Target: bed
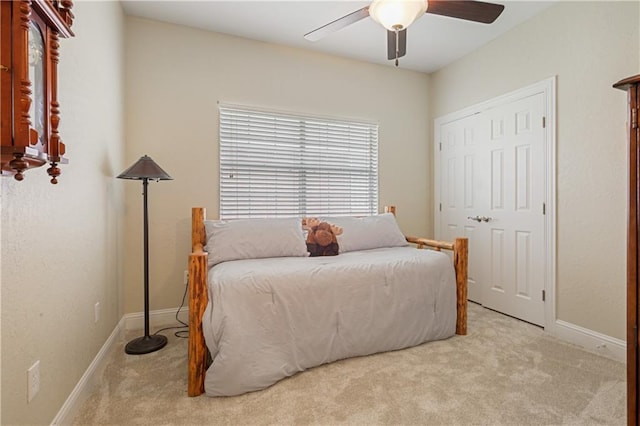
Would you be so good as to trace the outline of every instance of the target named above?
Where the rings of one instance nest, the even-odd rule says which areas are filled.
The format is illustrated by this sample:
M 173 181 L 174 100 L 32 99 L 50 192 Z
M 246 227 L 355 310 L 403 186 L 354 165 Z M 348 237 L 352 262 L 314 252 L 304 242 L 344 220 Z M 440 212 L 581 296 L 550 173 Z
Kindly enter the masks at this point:
M 342 252 L 338 256 L 310 257 L 285 255 L 265 258 L 219 258 L 225 247 L 207 247 L 206 210 L 198 207 L 192 209 L 192 252 L 189 257 L 189 350 L 188 395 L 228 396 L 263 389 L 286 377 L 309 368 L 340 359 L 411 347 L 429 341 L 448 338 L 455 334 L 466 334 L 467 239 L 461 237 L 450 243 L 400 235 L 403 244 Z M 395 215 L 395 208 L 389 207 L 386 211 Z M 451 251 L 454 256 L 445 255 L 441 250 Z M 219 259 L 213 266 L 210 257 Z

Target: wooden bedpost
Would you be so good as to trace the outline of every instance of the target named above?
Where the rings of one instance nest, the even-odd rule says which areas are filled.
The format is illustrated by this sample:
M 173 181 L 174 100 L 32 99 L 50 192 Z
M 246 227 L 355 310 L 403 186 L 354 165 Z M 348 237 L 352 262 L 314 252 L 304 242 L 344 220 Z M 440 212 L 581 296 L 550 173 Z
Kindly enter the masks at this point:
M 453 254 L 454 258 L 454 263 L 456 274 L 457 308 L 456 334 L 463 335 L 467 335 L 467 290 L 468 268 L 468 238 L 456 238 L 454 242 Z
M 195 207 L 192 211 L 192 252 L 189 257 L 188 271 L 189 277 L 189 318 L 188 373 L 188 396 L 199 396 L 204 392 L 204 379 L 207 366 L 207 350 L 202 329 L 202 317 L 208 302 L 207 286 L 208 260 L 208 254 L 203 250 L 206 243 L 206 234 L 204 224 L 207 209 Z

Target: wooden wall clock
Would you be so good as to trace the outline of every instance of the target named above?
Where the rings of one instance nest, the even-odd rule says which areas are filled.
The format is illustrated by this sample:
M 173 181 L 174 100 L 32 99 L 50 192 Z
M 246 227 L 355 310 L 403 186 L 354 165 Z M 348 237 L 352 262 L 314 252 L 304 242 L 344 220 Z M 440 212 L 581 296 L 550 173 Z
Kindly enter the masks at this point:
M 59 39 L 73 36 L 71 29 L 74 17 L 72 12 L 73 2 L 69 0 L 0 0 L 0 99 L 0 114 L 1 118 L 0 137 L 1 170 L 3 175 L 13 176 L 18 181 L 24 180 L 24 171 L 50 163 L 47 172 L 51 177 L 51 183 L 55 184 L 61 172 L 58 166 L 69 162 L 65 157 L 65 148 L 58 131 L 60 116 L 57 85 L 59 54 Z

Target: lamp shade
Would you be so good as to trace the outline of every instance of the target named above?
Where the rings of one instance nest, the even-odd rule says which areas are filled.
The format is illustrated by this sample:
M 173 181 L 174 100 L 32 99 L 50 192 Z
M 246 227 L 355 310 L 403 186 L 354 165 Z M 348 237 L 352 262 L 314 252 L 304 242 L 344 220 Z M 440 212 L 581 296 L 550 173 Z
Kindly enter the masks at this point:
M 415 20 L 426 12 L 428 5 L 427 0 L 374 0 L 369 8 L 369 13 L 372 18 L 390 31 L 401 30 L 405 29 L 415 21 Z
M 125 179 L 144 180 L 142 179 L 159 180 L 172 180 L 173 178 L 169 175 L 156 163 L 148 155 L 144 155 L 134 164 L 117 176 L 117 178 Z

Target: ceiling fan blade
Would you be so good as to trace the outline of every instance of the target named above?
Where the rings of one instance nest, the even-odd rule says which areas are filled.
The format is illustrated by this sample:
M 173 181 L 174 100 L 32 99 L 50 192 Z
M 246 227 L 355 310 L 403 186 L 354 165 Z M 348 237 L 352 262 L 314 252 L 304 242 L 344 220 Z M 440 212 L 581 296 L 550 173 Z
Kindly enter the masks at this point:
M 396 33 L 393 31 L 387 31 L 388 53 L 388 59 L 391 60 L 399 58 L 406 55 L 406 29 L 398 32 L 398 42 L 397 46 L 396 45 Z M 396 57 L 396 48 L 398 48 L 398 53 Z
M 369 16 L 369 5 L 363 8 L 353 12 L 327 24 L 312 31 L 304 35 L 304 38 L 310 41 L 316 41 L 328 35 L 345 27 L 361 20 Z
M 492 23 L 498 18 L 504 9 L 504 5 L 479 1 L 461 0 L 429 0 L 426 13 L 445 16 L 487 24 Z

